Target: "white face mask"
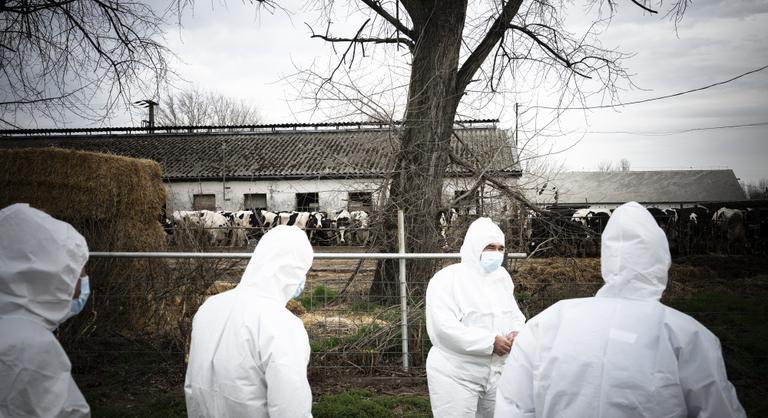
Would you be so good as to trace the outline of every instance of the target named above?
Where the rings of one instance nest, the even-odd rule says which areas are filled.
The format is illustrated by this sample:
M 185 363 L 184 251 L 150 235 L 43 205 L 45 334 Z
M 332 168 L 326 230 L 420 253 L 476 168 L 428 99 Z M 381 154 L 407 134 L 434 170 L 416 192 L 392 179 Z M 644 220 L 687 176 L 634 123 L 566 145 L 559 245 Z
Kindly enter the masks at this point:
M 303 282 L 300 282 L 296 289 L 294 293 L 291 297 L 291 299 L 294 299 L 299 297 L 303 291 L 305 285 L 305 281 L 301 281 Z
M 504 252 L 494 251 L 485 251 L 481 253 L 480 259 L 480 263 L 483 268 L 487 273 L 491 273 L 501 266 L 504 256 Z
M 64 321 L 80 313 L 83 309 L 89 297 L 90 293 L 89 276 L 85 276 L 80 279 L 80 293 L 78 298 L 72 300 L 71 305 L 70 312 L 65 316 Z

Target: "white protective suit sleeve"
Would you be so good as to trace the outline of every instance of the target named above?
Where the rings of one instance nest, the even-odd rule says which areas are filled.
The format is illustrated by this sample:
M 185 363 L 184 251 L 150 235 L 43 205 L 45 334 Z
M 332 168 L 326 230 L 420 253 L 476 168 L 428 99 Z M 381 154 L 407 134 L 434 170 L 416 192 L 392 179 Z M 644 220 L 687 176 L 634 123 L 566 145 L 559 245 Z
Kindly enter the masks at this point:
M 492 352 L 496 334 L 485 329 L 466 326 L 459 319 L 461 315 L 450 288 L 450 281 L 441 279 L 439 273 L 431 281 L 426 294 L 427 316 L 432 332 L 433 343 L 457 353 L 473 355 L 490 355 Z
M 718 337 L 695 322 L 697 329 L 679 349 L 679 363 L 680 384 L 683 389 L 688 416 L 700 418 L 731 417 L 746 417 L 733 386 L 728 380 Z M 672 332 L 673 337 L 677 336 Z
M 516 338 L 500 380 L 498 384 L 494 416 L 508 418 L 535 418 L 534 379 L 534 356 L 537 351 L 536 342 L 530 327 L 524 327 Z M 515 367 L 510 367 L 513 363 Z
M 311 416 L 312 399 L 311 390 L 307 378 L 307 368 L 309 360 L 309 345 L 306 332 L 297 327 L 303 327 L 300 320 L 296 319 L 296 324 L 292 327 L 286 327 L 281 330 L 283 338 L 268 338 L 261 343 L 262 353 L 269 353 L 262 358 L 267 388 L 267 404 L 269 416 L 273 418 L 282 417 L 286 418 Z M 267 334 L 274 336 L 277 330 L 267 330 Z
M 0 417 L 90 417 L 89 407 L 72 378 L 70 361 L 52 332 L 69 313 L 77 279 L 88 258 L 88 248 L 84 238 L 71 226 L 25 204 L 14 204 L 0 211 L 0 302 L 0 395 Z

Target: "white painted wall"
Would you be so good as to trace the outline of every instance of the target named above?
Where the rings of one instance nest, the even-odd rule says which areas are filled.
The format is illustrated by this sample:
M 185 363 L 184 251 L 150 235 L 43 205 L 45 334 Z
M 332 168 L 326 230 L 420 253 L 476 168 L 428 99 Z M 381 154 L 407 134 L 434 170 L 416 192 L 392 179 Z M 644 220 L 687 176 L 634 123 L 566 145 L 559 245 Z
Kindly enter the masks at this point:
M 348 192 L 372 192 L 374 204 L 380 200 L 381 180 L 340 179 L 342 180 L 263 180 L 247 181 L 235 180 L 226 182 L 226 190 L 221 181 L 179 182 L 166 182 L 167 200 L 167 211 L 191 210 L 193 203 L 193 194 L 215 194 L 217 210 L 225 210 L 229 211 L 243 209 L 244 194 L 262 193 L 267 195 L 267 206 L 270 211 L 290 211 L 296 209 L 296 193 L 318 192 L 320 210 L 329 211 L 347 207 Z
M 221 181 L 179 182 L 166 182 L 167 200 L 167 209 L 169 213 L 175 210 L 192 210 L 194 194 L 215 194 L 217 210 L 231 211 L 243 209 L 244 194 L 262 193 L 267 195 L 267 208 L 273 211 L 290 211 L 296 209 L 296 193 L 318 192 L 319 209 L 328 212 L 347 207 L 348 192 L 372 192 L 374 205 L 381 201 L 383 180 L 370 179 L 306 180 L 260 180 L 248 181 L 238 180 L 226 181 L 226 190 Z M 469 190 L 474 183 L 473 178 L 449 178 L 444 181 L 443 205 L 450 203 L 456 190 Z M 499 193 L 490 187 L 484 187 L 483 192 L 483 203 L 485 212 L 491 214 L 500 212 L 506 199 L 501 199 Z M 510 186 L 516 185 L 516 179 L 510 178 L 504 180 Z

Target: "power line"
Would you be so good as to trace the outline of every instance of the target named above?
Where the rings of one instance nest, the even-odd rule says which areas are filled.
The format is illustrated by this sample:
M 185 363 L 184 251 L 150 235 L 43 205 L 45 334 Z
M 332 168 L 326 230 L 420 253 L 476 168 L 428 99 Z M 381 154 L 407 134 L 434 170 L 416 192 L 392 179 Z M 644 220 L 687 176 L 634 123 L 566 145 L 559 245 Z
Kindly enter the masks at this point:
M 621 134 L 647 136 L 665 136 L 700 131 L 725 129 L 749 127 L 762 126 L 768 125 L 768 121 L 754 123 L 730 125 L 726 125 L 707 127 L 689 128 L 687 129 L 671 131 L 649 132 L 614 131 L 586 131 L 587 134 Z
M 578 107 L 562 107 L 540 106 L 530 106 L 529 108 L 564 111 L 565 110 L 583 110 L 600 109 L 613 108 L 638 104 L 656 101 L 680 96 L 704 90 L 729 83 L 743 77 L 765 70 L 768 66 L 766 65 L 741 74 L 726 80 L 700 87 L 671 94 L 650 98 L 616 104 Z

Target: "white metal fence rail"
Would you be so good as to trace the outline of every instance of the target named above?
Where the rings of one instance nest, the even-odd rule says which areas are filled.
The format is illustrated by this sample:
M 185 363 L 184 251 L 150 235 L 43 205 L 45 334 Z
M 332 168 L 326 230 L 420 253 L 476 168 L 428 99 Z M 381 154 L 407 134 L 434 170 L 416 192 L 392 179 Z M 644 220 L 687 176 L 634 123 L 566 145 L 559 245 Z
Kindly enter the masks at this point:
M 400 309 L 401 313 L 402 364 L 405 371 L 409 370 L 408 325 L 407 292 L 406 260 L 421 259 L 460 259 L 461 255 L 457 253 L 406 253 L 405 243 L 404 216 L 403 211 L 398 211 L 398 253 L 314 253 L 314 259 L 395 259 L 399 260 Z M 248 259 L 252 258 L 252 252 L 139 252 L 91 252 L 89 257 L 118 258 L 180 258 L 203 259 L 218 259 L 222 258 L 235 259 Z M 510 259 L 527 259 L 527 253 L 507 253 L 506 257 Z

